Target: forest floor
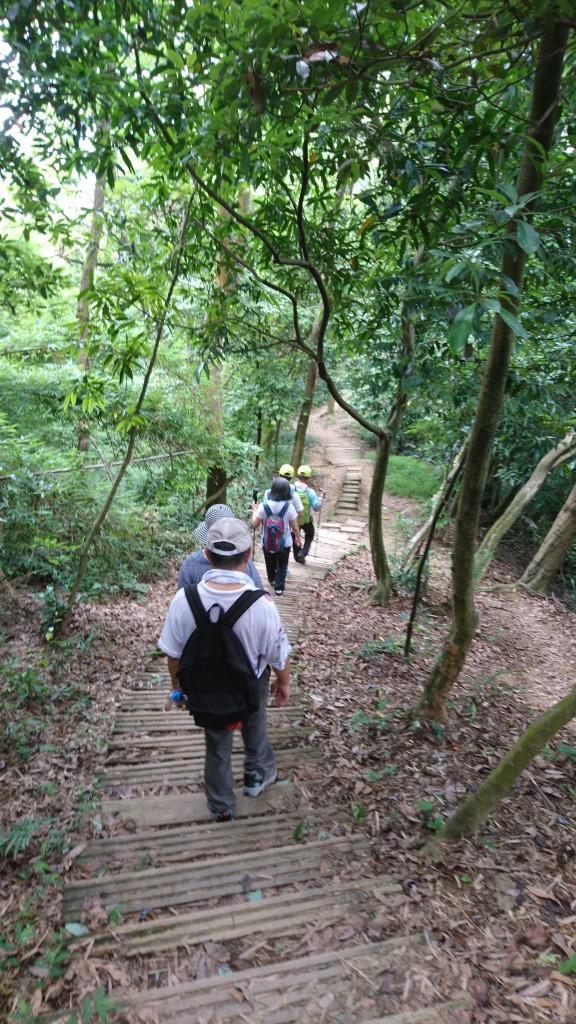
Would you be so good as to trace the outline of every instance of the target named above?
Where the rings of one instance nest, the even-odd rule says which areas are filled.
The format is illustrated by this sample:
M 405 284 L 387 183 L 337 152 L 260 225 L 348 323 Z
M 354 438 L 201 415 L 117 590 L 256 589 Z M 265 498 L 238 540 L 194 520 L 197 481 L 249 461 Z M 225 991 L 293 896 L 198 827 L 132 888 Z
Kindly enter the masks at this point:
M 386 608 L 364 606 L 374 577 L 369 552 L 363 549 L 339 562 L 323 582 L 298 647 L 301 692 L 311 707 L 307 716 L 325 756 L 322 766 L 305 768 L 321 802 L 351 806 L 358 827 L 367 830 L 382 869 L 401 880 L 404 892 L 377 922 L 376 938 L 403 928 L 426 930 L 433 968 L 417 980 L 431 1001 L 450 988 L 469 992 L 476 1008 L 461 1019 L 472 1024 L 519 1022 L 576 1022 L 576 975 L 558 970 L 576 951 L 576 732 L 567 728 L 534 762 L 477 836 L 458 845 L 436 866 L 420 859 L 419 850 L 459 802 L 488 773 L 537 712 L 567 693 L 573 684 L 576 659 L 575 613 L 556 600 L 532 597 L 525 592 L 491 593 L 490 586 L 519 576 L 513 558 L 496 560 L 477 601 L 480 618 L 477 636 L 451 701 L 449 722 L 444 730 L 429 730 L 410 715 L 449 627 L 449 546 L 436 543 L 428 586 L 420 609 L 410 661 L 402 653 L 412 594 L 399 587 Z M 78 607 L 68 639 L 48 653 L 44 644 L 40 601 L 21 584 L 2 585 L 0 631 L 5 677 L 0 772 L 3 794 L 0 823 L 5 851 L 0 892 L 4 936 L 0 941 L 0 1018 L 33 1021 L 38 987 L 66 998 L 87 991 L 80 971 L 67 965 L 61 917 L 61 882 L 77 854 L 92 836 L 93 824 L 78 813 L 92 801 L 94 775 L 102 764 L 121 688 L 148 667 L 173 591 L 178 565 L 171 565 L 165 579 L 152 581 L 147 596 Z M 412 502 L 386 495 L 384 513 L 387 546 L 393 560 L 419 512 Z M 306 453 L 313 466 L 325 446 L 357 438 L 350 423 L 319 410 L 310 426 L 316 450 Z M 324 515 L 329 518 L 345 469 L 335 468 L 322 480 L 329 493 Z M 371 465 L 367 459 L 362 494 L 366 512 Z M 34 822 L 27 838 L 25 820 Z

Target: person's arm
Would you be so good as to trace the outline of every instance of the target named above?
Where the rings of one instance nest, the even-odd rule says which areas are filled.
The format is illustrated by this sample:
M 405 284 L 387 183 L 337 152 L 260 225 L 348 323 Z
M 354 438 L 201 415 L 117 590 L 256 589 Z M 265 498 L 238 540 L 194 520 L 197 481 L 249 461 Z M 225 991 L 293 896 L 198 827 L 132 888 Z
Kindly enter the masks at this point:
M 291 689 L 291 682 L 290 659 L 288 655 L 283 668 L 272 668 L 276 678 L 271 682 L 270 693 L 274 697 L 276 706 L 281 707 L 285 705 L 289 700 Z
M 173 689 L 178 689 L 177 671 L 178 671 L 180 660 L 170 656 L 168 656 L 167 659 L 168 667 L 172 683 Z
M 254 527 L 261 525 L 265 516 L 265 515 L 262 503 L 261 504 L 253 503 L 252 510 L 252 518 L 251 522 Z M 260 516 L 260 509 L 262 509 L 262 513 Z
M 247 573 L 256 585 L 258 589 L 263 590 L 264 588 L 260 576 L 252 558 L 248 562 L 246 571 Z
M 290 518 L 290 528 L 293 534 L 298 547 L 302 547 L 302 542 L 300 528 L 298 522 L 298 516 L 296 514 L 294 518 Z
M 319 489 L 317 493 L 311 487 L 308 492 L 311 508 L 315 511 L 319 511 L 322 506 L 324 499 L 325 495 L 325 491 Z

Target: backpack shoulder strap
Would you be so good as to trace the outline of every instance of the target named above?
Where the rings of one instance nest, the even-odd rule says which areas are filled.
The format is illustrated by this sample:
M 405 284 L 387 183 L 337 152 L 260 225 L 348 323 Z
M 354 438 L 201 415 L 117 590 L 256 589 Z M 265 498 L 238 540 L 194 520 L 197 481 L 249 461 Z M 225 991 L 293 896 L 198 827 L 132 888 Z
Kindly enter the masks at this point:
M 265 513 L 267 517 L 271 516 L 271 509 L 267 502 L 263 502 L 263 508 Z
M 195 620 L 196 627 L 208 619 L 208 615 L 198 595 L 197 584 L 186 585 L 184 589 L 186 598 Z
M 228 610 L 223 617 L 222 622 L 231 629 L 238 619 L 258 600 L 265 595 L 263 590 L 250 590 L 243 593 Z
M 286 514 L 290 504 L 290 502 L 286 501 L 283 507 L 279 513 L 279 517 L 283 519 Z

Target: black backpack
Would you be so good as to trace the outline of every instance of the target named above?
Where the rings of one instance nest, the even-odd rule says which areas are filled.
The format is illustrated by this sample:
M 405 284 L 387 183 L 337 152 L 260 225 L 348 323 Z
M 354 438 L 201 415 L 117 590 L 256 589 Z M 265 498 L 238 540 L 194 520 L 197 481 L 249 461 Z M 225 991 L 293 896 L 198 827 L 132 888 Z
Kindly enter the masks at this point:
M 231 628 L 241 615 L 265 593 L 261 590 L 245 591 L 226 612 L 216 602 L 207 613 L 198 595 L 196 584 L 184 587 L 185 595 L 197 626 L 184 645 L 177 673 L 179 684 L 187 699 L 187 707 L 196 724 L 202 728 L 222 729 L 237 722 L 245 722 L 249 714 L 259 709 L 259 682 L 252 669 L 241 641 Z M 209 614 L 213 607 L 218 607 L 218 619 L 212 623 Z

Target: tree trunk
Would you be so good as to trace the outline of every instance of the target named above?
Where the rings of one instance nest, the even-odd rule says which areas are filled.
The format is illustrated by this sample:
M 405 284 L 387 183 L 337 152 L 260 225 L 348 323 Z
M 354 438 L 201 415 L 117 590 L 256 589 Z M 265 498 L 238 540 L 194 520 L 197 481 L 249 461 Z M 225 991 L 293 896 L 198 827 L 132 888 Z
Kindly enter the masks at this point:
M 317 365 L 314 359 L 309 363 L 303 400 L 297 424 L 293 448 L 291 456 L 291 464 L 297 469 L 303 462 L 306 437 L 317 377 Z M 315 321 L 312 331 L 314 334 L 314 329 L 319 321 Z
M 104 174 L 96 179 L 94 190 L 90 239 L 81 274 L 77 304 L 77 315 L 79 334 L 79 359 L 85 373 L 89 372 L 90 362 L 85 350 L 89 332 L 89 305 L 87 295 L 93 283 L 104 224 L 104 187 L 106 179 Z M 90 433 L 90 422 L 87 417 L 83 417 L 78 424 L 77 437 L 77 450 L 82 451 L 87 451 L 89 447 Z
M 210 410 L 210 431 L 212 440 L 222 439 L 224 429 L 223 425 L 221 371 L 217 365 L 212 365 L 210 369 L 210 379 L 208 401 L 208 406 Z M 207 471 L 205 501 L 205 506 L 216 503 L 226 503 L 227 485 L 226 469 L 217 463 L 210 466 Z M 222 448 L 221 441 L 218 447 Z M 215 494 L 219 496 L 215 499 Z
M 545 595 L 549 592 L 552 582 L 576 536 L 576 484 L 575 484 L 540 547 L 518 582 L 538 594 Z
M 263 430 L 262 421 L 263 419 L 261 406 L 258 406 L 256 413 L 256 444 L 260 450 L 262 446 L 262 434 Z M 254 467 L 257 472 L 260 460 L 260 452 L 258 451 L 255 457 Z
M 274 473 L 276 473 L 279 463 L 279 442 L 281 423 L 279 418 L 274 425 L 273 432 L 273 443 L 272 447 L 274 467 Z
M 474 598 L 474 554 L 482 496 L 489 467 L 493 442 L 503 401 L 514 335 L 508 323 L 497 312 L 470 440 L 459 499 L 452 558 L 453 621 L 448 642 L 427 682 L 416 713 L 425 718 L 440 722 L 446 720 L 446 702 L 465 661 L 474 636 L 477 620 Z M 551 147 L 556 119 L 563 60 L 569 32 L 567 24 L 553 21 L 543 27 L 533 88 L 529 125 L 516 187 L 518 195 L 535 194 L 541 189 L 546 155 Z M 526 255 L 516 239 L 517 218 L 508 223 L 503 242 L 500 291 L 502 308 L 513 316 L 517 314 L 523 279 Z M 531 209 L 535 199 L 531 199 L 526 209 Z
M 211 411 L 211 432 L 214 439 L 222 439 L 224 430 L 222 407 L 222 395 L 221 372 L 220 367 L 216 364 L 212 364 L 210 371 L 209 404 Z M 216 503 L 226 503 L 227 486 L 226 469 L 218 463 L 208 467 L 206 485 L 205 506 Z M 221 255 L 217 263 L 216 277 L 219 288 L 225 293 L 229 292 L 231 287 L 227 263 Z M 241 185 L 238 195 L 240 209 L 243 215 L 249 212 L 250 202 L 250 190 Z M 225 220 L 229 221 L 229 213 L 221 206 L 219 212 Z M 221 352 L 221 343 L 218 339 L 216 346 L 217 350 Z M 214 494 L 219 496 L 214 502 Z M 217 446 L 222 450 L 222 443 Z
M 576 686 L 570 693 L 547 710 L 534 721 L 505 755 L 498 766 L 494 769 L 475 791 L 464 800 L 447 823 L 424 848 L 423 852 L 435 856 L 437 844 L 454 841 L 473 833 L 492 812 L 501 800 L 510 790 L 522 772 L 555 734 L 576 716 Z
M 276 428 L 276 424 L 268 420 L 263 421 L 261 431 L 261 446 L 264 456 L 264 461 L 266 465 L 270 464 Z
M 493 558 L 498 543 L 516 521 L 524 509 L 542 486 L 553 469 L 571 457 L 576 452 L 576 435 L 571 431 L 557 446 L 546 454 L 539 462 L 528 480 L 519 490 L 504 512 L 488 530 L 474 558 L 474 578 L 476 586 L 482 580 Z
M 226 471 L 221 467 L 213 466 L 208 469 L 206 485 L 206 495 L 205 504 L 226 504 L 227 490 L 227 476 Z
M 369 535 L 372 560 L 377 583 L 374 590 L 371 594 L 367 603 L 371 605 L 384 605 L 388 602 L 392 588 L 392 577 L 385 550 L 382 528 L 382 502 L 391 442 L 391 436 L 387 433 L 379 437 L 369 499 Z
M 109 513 L 118 489 L 129 466 L 137 436 L 141 429 L 140 425 L 134 425 L 129 431 L 127 449 L 122 463 L 105 502 L 94 522 L 85 540 L 81 551 L 76 575 L 68 597 L 60 625 L 62 632 L 66 631 L 71 613 L 77 597 L 88 561 L 91 547 Z M 138 424 L 142 408 L 155 365 L 164 331 L 167 315 L 180 273 L 182 253 L 188 227 L 190 207 L 188 204 L 183 216 L 175 252 L 174 266 L 164 302 L 164 306 L 156 327 L 154 343 L 138 399 L 134 408 L 134 420 Z
M 509 488 L 506 492 L 500 499 L 495 509 L 491 510 L 491 524 L 493 525 L 505 512 L 521 488 L 521 484 L 515 484 Z

